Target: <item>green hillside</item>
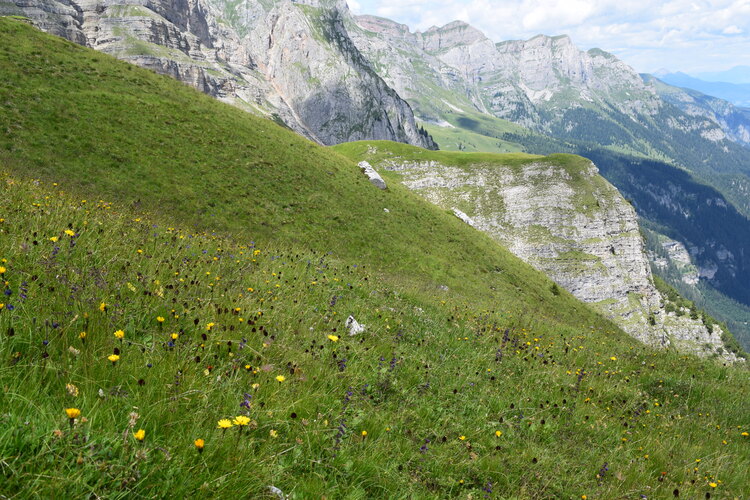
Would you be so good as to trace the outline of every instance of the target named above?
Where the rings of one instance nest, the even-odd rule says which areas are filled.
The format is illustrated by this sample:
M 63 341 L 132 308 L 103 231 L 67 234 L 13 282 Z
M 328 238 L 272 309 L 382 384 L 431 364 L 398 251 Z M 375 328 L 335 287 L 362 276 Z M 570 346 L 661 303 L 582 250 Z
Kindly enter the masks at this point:
M 435 291 L 441 286 L 482 295 L 484 304 L 494 304 L 492 288 L 502 290 L 506 305 L 540 303 L 538 290 L 547 289 L 549 280 L 518 265 L 516 259 L 486 238 L 397 185 L 384 192 L 374 188 L 351 162 L 267 120 L 255 117 L 207 97 L 193 89 L 105 55 L 38 33 L 18 20 L 3 22 L 0 70 L 5 77 L 0 84 L 0 131 L 0 159 L 17 173 L 50 181 L 65 181 L 79 196 L 115 199 L 192 228 L 224 232 L 233 231 L 258 242 L 277 241 L 366 262 L 417 288 Z M 539 305 L 549 315 L 568 314 L 563 308 Z
M 744 477 L 750 464 L 750 387 L 747 370 L 644 348 L 490 240 L 393 183 L 385 192 L 372 187 L 351 161 L 271 123 L 216 102 L 183 85 L 41 33 L 19 21 L 0 19 L 0 268 L 0 495 L 11 497 L 227 497 L 274 498 L 271 485 L 293 498 L 577 498 L 660 497 L 749 496 L 750 487 Z M 359 336 L 348 336 L 345 323 L 350 314 L 367 327 Z

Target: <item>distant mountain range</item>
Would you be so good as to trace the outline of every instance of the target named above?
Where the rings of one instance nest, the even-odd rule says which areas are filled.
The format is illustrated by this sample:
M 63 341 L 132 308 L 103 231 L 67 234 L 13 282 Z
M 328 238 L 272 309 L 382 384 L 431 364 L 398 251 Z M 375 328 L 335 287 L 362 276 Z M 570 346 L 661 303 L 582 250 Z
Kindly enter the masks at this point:
M 716 81 L 696 78 L 681 72 L 672 73 L 666 72 L 657 72 L 654 75 L 664 82 L 674 86 L 692 89 L 716 97 L 726 100 L 738 106 L 750 107 L 750 83 L 734 83 L 720 80 Z M 715 77 L 720 78 L 723 73 L 717 73 Z M 738 74 L 742 74 L 738 70 Z
M 703 80 L 714 82 L 725 82 L 737 84 L 750 83 L 750 66 L 746 65 L 739 65 L 724 71 L 712 72 L 706 72 L 698 73 L 694 76 Z

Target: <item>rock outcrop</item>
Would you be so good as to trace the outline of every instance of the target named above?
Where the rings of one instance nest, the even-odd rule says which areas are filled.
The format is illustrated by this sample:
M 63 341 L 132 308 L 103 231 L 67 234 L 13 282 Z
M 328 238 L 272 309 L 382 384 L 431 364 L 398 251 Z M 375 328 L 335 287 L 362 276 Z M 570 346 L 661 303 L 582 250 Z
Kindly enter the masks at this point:
M 26 15 L 41 29 L 181 80 L 213 96 L 252 112 L 264 114 L 281 122 L 322 145 L 364 139 L 386 139 L 432 148 L 436 147 L 429 135 L 417 125 L 410 107 L 374 70 L 350 40 L 346 27 L 351 17 L 345 2 L 329 0 L 292 1 L 288 0 L 265 1 L 251 0 L 240 5 L 218 0 L 117 0 L 111 3 L 100 0 L 0 0 L 0 14 Z
M 385 182 L 382 178 L 368 162 L 362 160 L 358 165 L 364 174 L 369 180 L 373 185 L 382 190 L 388 189 Z
M 513 158 L 505 162 L 498 156 L 496 161 L 483 160 L 472 164 L 453 165 L 437 160 L 418 160 L 396 156 L 381 161 L 375 167 L 400 172 L 405 185 L 433 203 L 462 214 L 478 229 L 487 233 L 529 264 L 544 272 L 579 299 L 591 304 L 637 339 L 656 347 L 675 347 L 679 350 L 705 356 L 716 355 L 728 361 L 737 361 L 736 355 L 725 350 L 718 324 L 708 328 L 701 321 L 665 310 L 665 299 L 655 287 L 635 211 L 616 189 L 599 175 L 596 166 L 588 160 L 570 155 L 553 155 L 549 157 L 529 157 L 523 161 Z

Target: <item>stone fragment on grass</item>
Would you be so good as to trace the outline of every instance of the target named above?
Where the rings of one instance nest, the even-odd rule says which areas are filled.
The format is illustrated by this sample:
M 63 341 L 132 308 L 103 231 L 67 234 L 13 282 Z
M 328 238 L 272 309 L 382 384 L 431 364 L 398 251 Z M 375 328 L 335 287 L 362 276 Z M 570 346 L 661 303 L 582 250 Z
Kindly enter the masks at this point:
M 271 484 L 268 488 L 269 492 L 274 495 L 281 500 L 285 500 L 288 498 L 283 492 L 283 491 L 276 487 L 272 485 Z
M 356 335 L 365 331 L 366 326 L 358 323 L 354 317 L 351 314 L 347 319 L 345 325 L 349 330 L 349 335 L 352 336 Z
M 367 176 L 371 183 L 380 189 L 384 191 L 387 187 L 385 182 L 382 178 L 367 161 L 361 161 L 358 165 L 362 170 L 365 175 Z
M 454 215 L 462 221 L 467 224 L 475 228 L 475 224 L 473 220 L 468 215 L 456 208 L 452 209 Z

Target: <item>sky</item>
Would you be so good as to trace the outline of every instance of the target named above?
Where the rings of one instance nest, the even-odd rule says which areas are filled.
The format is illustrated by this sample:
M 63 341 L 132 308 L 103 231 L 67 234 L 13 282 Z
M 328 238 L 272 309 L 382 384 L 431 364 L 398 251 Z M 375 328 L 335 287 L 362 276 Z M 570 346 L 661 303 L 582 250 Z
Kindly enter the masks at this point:
M 441 26 L 455 20 L 462 20 L 481 30 L 489 38 L 496 42 L 515 39 L 528 39 L 538 34 L 553 35 L 568 34 L 578 47 L 585 50 L 596 47 L 612 53 L 641 73 L 665 69 L 693 74 L 724 70 L 739 65 L 750 65 L 750 0 L 451 0 L 347 0 L 350 8 L 355 14 L 370 14 L 388 18 L 410 26 L 413 31 L 423 31 L 432 26 Z

